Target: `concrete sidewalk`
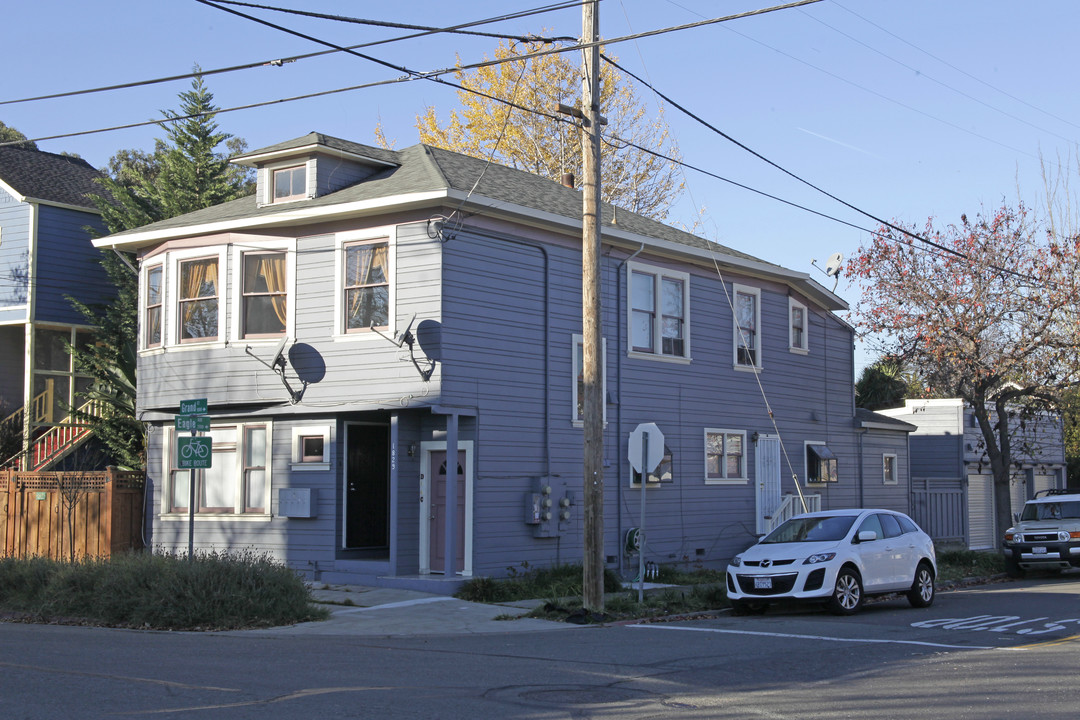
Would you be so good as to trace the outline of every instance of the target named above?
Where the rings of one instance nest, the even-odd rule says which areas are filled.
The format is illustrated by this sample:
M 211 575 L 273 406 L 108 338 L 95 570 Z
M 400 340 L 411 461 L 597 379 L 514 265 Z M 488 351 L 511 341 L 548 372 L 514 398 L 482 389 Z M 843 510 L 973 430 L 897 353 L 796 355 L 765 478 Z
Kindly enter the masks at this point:
M 447 635 L 526 632 L 544 630 L 563 630 L 580 627 L 572 624 L 529 618 L 518 618 L 545 601 L 539 600 L 518 601 L 499 604 L 476 603 L 418 591 L 346 585 L 320 586 L 311 589 L 313 599 L 332 613 L 329 620 L 280 627 L 229 632 L 233 634 L 286 636 L 292 635 L 387 636 Z

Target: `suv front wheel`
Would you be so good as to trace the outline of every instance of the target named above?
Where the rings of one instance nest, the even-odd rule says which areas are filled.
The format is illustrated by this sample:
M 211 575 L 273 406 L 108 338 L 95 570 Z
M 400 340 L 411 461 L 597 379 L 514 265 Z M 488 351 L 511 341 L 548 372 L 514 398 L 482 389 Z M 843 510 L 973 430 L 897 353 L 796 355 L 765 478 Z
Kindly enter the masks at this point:
M 863 602 L 863 595 L 861 581 L 857 573 L 852 568 L 844 567 L 839 570 L 833 592 L 826 604 L 829 611 L 837 615 L 852 615 L 860 610 Z

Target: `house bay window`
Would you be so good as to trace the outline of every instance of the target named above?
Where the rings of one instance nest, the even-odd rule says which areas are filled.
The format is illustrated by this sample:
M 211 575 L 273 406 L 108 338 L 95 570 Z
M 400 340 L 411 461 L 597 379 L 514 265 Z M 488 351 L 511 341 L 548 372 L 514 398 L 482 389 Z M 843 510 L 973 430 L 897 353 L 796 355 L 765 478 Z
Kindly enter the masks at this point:
M 180 322 L 180 342 L 214 340 L 218 339 L 218 258 L 206 258 L 180 262 L 178 314 Z
M 734 285 L 734 323 L 735 363 L 737 367 L 760 367 L 760 291 L 756 289 Z
M 629 280 L 629 315 L 631 352 L 649 354 L 665 357 L 684 358 L 689 356 L 687 311 L 688 304 L 689 276 L 684 273 L 654 270 L 631 262 Z
M 269 468 L 270 446 L 270 429 L 268 424 L 248 424 L 213 426 L 206 435 L 212 438 L 212 459 L 210 468 L 197 470 L 179 469 L 176 458 L 177 450 L 176 433 L 168 432 L 171 442 L 168 454 L 170 485 L 166 513 L 188 513 L 191 494 L 191 484 L 194 482 L 195 513 L 202 515 L 266 515 L 269 510 L 270 479 Z
M 145 343 L 147 347 L 156 347 L 162 345 L 162 287 L 163 265 L 156 265 L 147 270 L 147 282 L 144 323 Z
M 345 244 L 344 249 L 344 307 L 345 327 L 347 332 L 366 330 L 372 327 L 385 328 L 389 326 L 390 282 L 389 253 L 389 243 L 385 241 Z
M 285 252 L 250 252 L 243 255 L 242 317 L 244 338 L 275 336 L 285 333 L 287 316 L 287 277 Z
M 739 481 L 745 481 L 747 477 L 745 445 L 745 433 L 741 431 L 716 429 L 705 429 L 705 472 L 706 482 Z

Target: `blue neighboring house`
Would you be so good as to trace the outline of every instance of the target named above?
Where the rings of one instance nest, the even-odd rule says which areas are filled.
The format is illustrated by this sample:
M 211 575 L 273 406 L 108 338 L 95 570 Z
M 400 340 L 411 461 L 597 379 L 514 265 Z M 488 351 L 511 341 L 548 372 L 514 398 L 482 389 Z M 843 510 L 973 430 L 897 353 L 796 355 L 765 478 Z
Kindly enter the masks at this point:
M 313 133 L 233 159 L 258 170 L 256 195 L 97 240 L 96 245 L 138 252 L 141 277 L 138 413 L 150 425 L 147 526 L 153 546 L 184 552 L 190 527 L 197 548 L 257 548 L 271 553 L 312 579 L 451 591 L 463 576 L 504 576 L 514 570 L 582 559 L 581 196 L 577 190 L 534 175 L 421 144 L 394 152 Z M 627 462 L 628 436 L 639 423 L 655 422 L 665 435 L 663 461 L 647 479 L 646 560 L 662 563 L 720 564 L 805 503 L 809 509 L 869 505 L 908 509 L 907 424 L 854 410 L 853 330 L 837 314 L 846 303 L 808 276 L 621 209 L 603 208 L 602 288 L 605 389 L 604 553 L 608 566 L 632 572 L 625 538 L 639 523 L 641 481 Z M 185 400 L 206 400 L 212 463 L 206 470 L 175 420 Z
M 69 407 L 78 405 L 77 393 L 89 387 L 90 379 L 76 373 L 64 342 L 79 346 L 91 342 L 91 329 L 84 317 L 73 309 L 67 295 L 89 304 L 107 302 L 116 294 L 99 264 L 100 252 L 92 245 L 90 227 L 102 235 L 105 231 L 100 214 L 87 195 L 102 192 L 94 181 L 102 175 L 83 159 L 15 146 L 0 147 L 0 421 L 19 430 L 27 440 L 64 421 Z

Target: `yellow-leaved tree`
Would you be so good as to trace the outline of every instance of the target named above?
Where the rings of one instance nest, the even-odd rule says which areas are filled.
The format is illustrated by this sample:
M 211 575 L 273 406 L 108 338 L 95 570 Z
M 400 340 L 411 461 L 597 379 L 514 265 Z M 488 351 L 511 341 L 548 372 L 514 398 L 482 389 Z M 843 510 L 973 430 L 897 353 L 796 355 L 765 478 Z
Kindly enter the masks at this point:
M 491 158 L 496 162 L 559 181 L 566 172 L 581 178 L 581 139 L 577 126 L 552 118 L 558 104 L 579 106 L 581 90 L 580 69 L 572 62 L 580 56 L 575 52 L 542 55 L 525 60 L 505 62 L 456 73 L 459 85 L 519 106 L 515 107 L 467 90 L 458 90 L 460 108 L 451 110 L 448 124 L 440 124 L 436 107 L 428 106 L 424 114 L 416 117 L 421 142 L 479 158 Z M 601 191 L 604 202 L 662 221 L 682 190 L 677 165 L 633 146 L 637 145 L 678 160 L 678 149 L 660 110 L 651 115 L 647 106 L 636 98 L 633 88 L 609 63 L 601 65 L 601 113 L 608 121 L 601 129 L 603 134 Z M 505 60 L 542 49 L 543 43 L 510 44 L 503 40 L 495 50 L 495 59 Z

